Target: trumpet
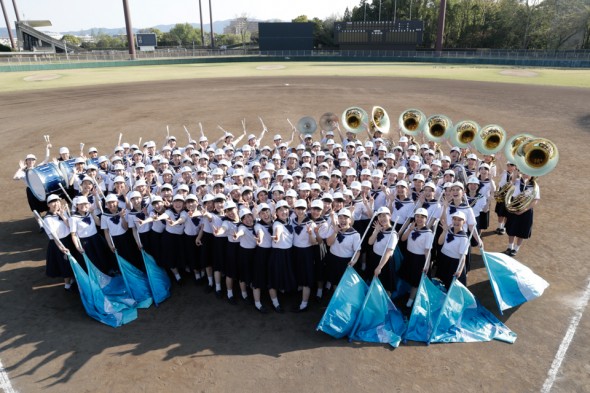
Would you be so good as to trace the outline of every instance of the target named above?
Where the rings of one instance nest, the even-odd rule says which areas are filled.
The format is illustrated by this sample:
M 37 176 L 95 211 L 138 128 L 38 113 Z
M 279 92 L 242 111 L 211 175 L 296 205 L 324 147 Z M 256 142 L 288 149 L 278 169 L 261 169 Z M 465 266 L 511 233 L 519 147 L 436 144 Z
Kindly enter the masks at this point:
M 390 129 L 390 122 L 389 117 L 385 109 L 379 106 L 373 106 L 371 117 L 372 119 L 370 123 L 371 127 L 375 129 L 375 131 L 379 131 L 382 133 L 388 133 Z
M 365 130 L 369 122 L 369 118 L 367 112 L 361 108 L 357 107 L 350 107 L 344 111 L 341 117 L 341 121 L 346 131 L 357 134 Z
M 433 115 L 426 120 L 426 125 L 423 132 L 427 139 L 432 141 L 439 142 L 445 139 L 452 127 L 452 123 L 450 119 L 446 116 L 442 115 Z
M 426 117 L 422 111 L 415 109 L 409 109 L 401 113 L 398 120 L 398 124 L 401 131 L 405 134 L 412 136 L 416 136 L 420 134 L 423 130 L 426 123 Z
M 493 124 L 491 125 L 487 125 L 480 129 L 480 130 L 475 136 L 474 145 L 477 150 L 482 154 L 493 154 L 503 149 L 506 141 L 506 132 L 502 127 L 498 125 Z

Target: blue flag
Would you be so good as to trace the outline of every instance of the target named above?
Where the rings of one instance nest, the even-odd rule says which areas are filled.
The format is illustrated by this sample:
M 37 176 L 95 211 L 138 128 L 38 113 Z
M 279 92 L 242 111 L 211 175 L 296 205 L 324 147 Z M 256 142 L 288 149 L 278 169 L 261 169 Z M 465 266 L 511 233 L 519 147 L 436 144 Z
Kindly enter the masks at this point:
M 405 329 L 405 325 L 403 316 L 397 309 L 393 303 L 377 277 L 372 280 L 353 330 L 349 336 L 351 340 L 379 343 L 386 343 L 394 347 L 398 347 Z
M 353 328 L 359 312 L 361 308 L 368 290 L 367 285 L 351 266 L 348 266 L 341 279 L 324 314 L 317 327 L 316 330 L 320 330 L 336 338 L 341 338 L 349 335 Z
M 145 273 L 138 269 L 116 252 L 115 252 L 120 271 L 126 286 L 127 290 L 137 302 L 137 308 L 149 308 L 153 301 L 147 277 Z
M 125 308 L 119 311 L 114 311 L 106 312 L 114 308 L 96 284 L 92 284 L 89 276 L 73 257 L 69 254 L 68 258 L 76 279 L 79 290 L 81 300 L 88 315 L 98 321 L 112 327 L 117 327 L 130 322 L 137 318 L 137 312 L 135 308 Z
M 432 342 L 450 343 L 457 342 L 477 342 L 490 341 L 494 339 L 510 343 L 514 343 L 516 339 L 516 334 L 509 329 L 490 312 L 481 305 L 470 291 L 459 281 L 454 277 L 430 338 Z
M 142 249 L 142 254 L 149 284 L 154 301 L 157 306 L 169 297 L 170 297 L 170 290 L 171 284 L 170 279 L 165 270 L 158 266 L 154 258 Z
M 121 311 L 130 308 L 136 308 L 137 303 L 130 295 L 126 288 L 123 278 L 120 276 L 111 277 L 101 272 L 90 260 L 84 252 L 83 257 L 87 266 L 89 281 L 96 299 L 100 301 L 99 297 L 102 293 L 102 297 L 105 301 L 105 311 L 112 312 Z
M 403 261 L 403 255 L 398 245 L 394 250 L 393 259 L 394 264 L 396 273 L 395 276 L 394 289 L 391 295 L 391 299 L 394 300 L 410 292 L 412 286 L 404 280 L 399 278 L 399 274 L 397 274 L 400 268 Z
M 482 257 L 487 269 L 493 291 L 501 313 L 504 310 L 514 307 L 541 296 L 550 283 L 534 273 L 531 269 L 511 257 L 501 253 L 488 252 L 482 251 Z
M 404 339 L 421 342 L 429 342 L 435 323 L 439 316 L 446 296 L 444 292 L 437 286 L 423 273 L 421 279 L 414 302 Z

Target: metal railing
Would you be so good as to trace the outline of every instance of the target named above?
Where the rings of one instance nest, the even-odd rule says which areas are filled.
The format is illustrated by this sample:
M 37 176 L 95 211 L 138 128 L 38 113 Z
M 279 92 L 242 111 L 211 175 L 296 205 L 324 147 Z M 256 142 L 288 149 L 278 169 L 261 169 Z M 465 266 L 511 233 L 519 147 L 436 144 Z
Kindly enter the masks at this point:
M 532 65 L 590 67 L 590 50 L 552 51 L 522 50 L 496 50 L 482 49 L 435 52 L 423 50 L 413 51 L 400 51 L 378 50 L 373 51 L 353 50 L 274 51 L 264 51 L 240 49 L 215 49 L 163 48 L 148 52 L 137 51 L 136 58 L 140 60 L 156 60 L 177 59 L 181 62 L 198 62 L 205 58 L 212 62 L 230 57 L 241 58 L 248 61 L 252 61 L 258 58 L 262 61 L 296 60 L 353 61 L 409 61 L 424 62 L 431 61 L 449 63 L 456 61 L 463 63 L 501 64 L 520 64 L 525 65 L 528 60 Z M 131 59 L 128 51 L 116 50 L 105 50 L 74 53 L 16 52 L 0 52 L 0 70 L 6 70 L 6 66 L 68 64 L 106 62 L 125 62 Z

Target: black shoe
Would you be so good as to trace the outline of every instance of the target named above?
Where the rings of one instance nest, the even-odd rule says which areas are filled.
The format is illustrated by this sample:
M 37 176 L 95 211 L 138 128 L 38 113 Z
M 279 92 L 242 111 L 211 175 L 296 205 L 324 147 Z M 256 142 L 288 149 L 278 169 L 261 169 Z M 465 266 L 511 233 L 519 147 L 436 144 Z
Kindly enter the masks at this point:
M 204 289 L 205 294 L 206 293 L 210 293 L 214 291 L 214 287 L 211 285 L 206 285 Z
M 316 303 L 320 304 L 321 302 L 322 304 L 323 296 L 317 296 L 317 294 L 314 298 Z
M 228 303 L 232 305 L 237 305 L 237 301 L 235 297 L 236 296 L 231 296 L 233 297 L 228 297 Z
M 283 308 L 279 305 L 277 306 L 273 306 L 275 312 L 279 313 L 280 314 L 284 313 L 284 312 Z
M 221 290 L 216 290 L 215 292 L 215 296 L 219 299 L 223 298 L 222 297 L 222 293 Z
M 513 250 L 511 248 L 507 248 L 504 253 L 505 253 L 505 254 L 510 256 Z
M 307 311 L 308 310 L 308 306 L 301 308 L 300 305 L 296 305 L 292 308 L 292 312 L 297 313 L 302 313 Z
M 179 279 L 175 279 L 175 281 L 178 286 L 182 286 L 183 285 L 182 278 L 177 278 Z
M 517 250 L 514 249 L 510 251 L 509 256 L 515 256 L 517 254 Z
M 242 297 L 243 302 L 246 304 L 254 304 L 252 297 L 248 296 L 245 298 Z
M 264 307 L 264 306 L 263 304 L 260 308 L 256 307 L 255 308 L 258 312 L 262 314 L 266 314 L 268 313 L 268 309 Z

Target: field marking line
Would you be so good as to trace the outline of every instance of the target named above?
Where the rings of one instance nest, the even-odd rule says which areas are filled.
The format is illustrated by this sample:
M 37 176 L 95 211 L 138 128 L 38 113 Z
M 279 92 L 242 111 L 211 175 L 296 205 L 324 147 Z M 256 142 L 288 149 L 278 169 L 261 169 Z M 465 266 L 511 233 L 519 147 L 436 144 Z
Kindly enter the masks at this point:
M 579 303 L 574 315 L 571 320 L 567 331 L 555 356 L 554 360 L 548 373 L 548 375 L 541 389 L 541 393 L 549 393 L 552 387 L 570 344 L 573 339 L 579 323 L 590 298 L 590 281 L 589 281 L 581 300 Z
M 0 390 L 2 390 L 6 393 L 17 393 L 12 386 L 12 385 L 7 374 L 4 370 L 1 360 L 0 361 Z

